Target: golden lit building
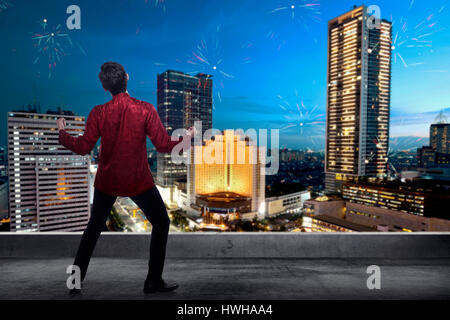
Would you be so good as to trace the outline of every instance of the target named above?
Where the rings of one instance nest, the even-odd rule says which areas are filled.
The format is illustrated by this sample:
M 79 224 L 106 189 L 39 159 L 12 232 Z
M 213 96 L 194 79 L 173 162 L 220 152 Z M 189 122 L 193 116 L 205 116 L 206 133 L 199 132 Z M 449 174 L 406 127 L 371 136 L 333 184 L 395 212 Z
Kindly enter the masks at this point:
M 264 159 L 265 154 L 264 150 L 259 148 L 249 139 L 230 130 L 225 130 L 223 134 L 217 135 L 204 142 L 202 146 L 193 146 L 190 150 L 190 162 L 188 166 L 187 189 L 187 196 L 190 206 L 202 212 L 204 225 L 226 228 L 227 223 L 233 220 L 240 219 L 244 215 L 255 214 L 264 207 L 265 190 Z
M 365 6 L 360 6 L 328 22 L 328 70 L 326 143 L 325 180 L 325 188 L 328 193 L 341 192 L 342 181 L 351 176 L 384 177 L 387 172 L 387 158 L 389 131 L 391 48 L 391 23 L 385 20 L 380 20 L 378 25 L 371 24 L 373 17 L 370 17 Z

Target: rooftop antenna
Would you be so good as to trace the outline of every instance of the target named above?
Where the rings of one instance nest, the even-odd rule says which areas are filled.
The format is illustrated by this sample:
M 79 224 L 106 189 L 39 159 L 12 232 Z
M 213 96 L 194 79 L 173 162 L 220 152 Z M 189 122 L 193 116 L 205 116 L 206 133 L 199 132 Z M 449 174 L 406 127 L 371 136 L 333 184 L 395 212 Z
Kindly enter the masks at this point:
M 33 104 L 37 112 L 40 113 L 40 98 L 38 93 L 37 84 L 36 86 L 36 81 L 33 81 L 33 100 L 32 104 Z
M 440 124 L 444 124 L 448 123 L 447 120 L 447 118 L 444 113 L 442 109 L 441 110 L 438 115 L 437 115 L 435 119 L 435 123 Z

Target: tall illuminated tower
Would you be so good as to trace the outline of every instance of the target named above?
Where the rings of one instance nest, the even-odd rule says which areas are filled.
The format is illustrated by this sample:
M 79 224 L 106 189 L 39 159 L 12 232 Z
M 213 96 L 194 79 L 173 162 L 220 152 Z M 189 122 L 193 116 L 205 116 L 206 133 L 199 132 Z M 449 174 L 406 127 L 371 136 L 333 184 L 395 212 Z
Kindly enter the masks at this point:
M 371 24 L 372 20 L 367 12 L 367 7 L 360 6 L 328 22 L 328 70 L 326 142 L 325 188 L 328 193 L 340 193 L 342 182 L 350 178 L 361 177 L 384 177 L 387 172 L 387 158 L 389 134 L 390 91 L 391 81 L 391 23 L 385 20 L 380 20 L 378 24 Z
M 194 121 L 202 121 L 202 134 L 208 129 L 212 129 L 212 76 L 204 74 L 199 74 L 192 76 L 178 71 L 168 70 L 163 73 L 158 75 L 157 82 L 157 106 L 158 113 L 164 126 L 171 136 L 173 130 L 194 126 Z M 158 154 L 157 159 L 157 180 L 158 184 L 165 187 L 173 185 L 174 182 L 180 179 L 186 179 L 186 166 L 182 164 L 175 164 L 171 162 L 170 154 Z

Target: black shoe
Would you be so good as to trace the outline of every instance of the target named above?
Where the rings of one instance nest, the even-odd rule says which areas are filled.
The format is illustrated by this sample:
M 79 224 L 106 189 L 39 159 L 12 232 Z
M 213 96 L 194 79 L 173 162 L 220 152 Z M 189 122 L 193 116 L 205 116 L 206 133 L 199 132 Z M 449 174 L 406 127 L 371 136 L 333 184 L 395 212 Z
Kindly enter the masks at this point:
M 83 287 L 82 283 L 80 286 L 80 289 L 74 288 L 69 290 L 69 293 L 72 294 L 81 294 L 81 288 Z
M 161 279 L 161 280 L 157 282 L 153 282 L 149 280 L 146 280 L 144 284 L 144 293 L 168 292 L 172 291 L 178 288 L 179 286 L 177 283 L 173 282 L 167 282 Z
M 81 294 L 81 289 L 79 289 L 73 288 L 75 289 L 70 289 L 69 292 L 72 296 L 73 295 Z

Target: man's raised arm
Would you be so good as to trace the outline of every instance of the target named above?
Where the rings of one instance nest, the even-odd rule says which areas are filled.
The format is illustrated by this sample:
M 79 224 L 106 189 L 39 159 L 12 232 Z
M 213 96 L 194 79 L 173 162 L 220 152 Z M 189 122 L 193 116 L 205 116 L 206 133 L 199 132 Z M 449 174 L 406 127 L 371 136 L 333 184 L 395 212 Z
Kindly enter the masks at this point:
M 91 151 L 101 135 L 98 128 L 97 109 L 95 107 L 90 113 L 87 120 L 85 127 L 85 131 L 83 135 L 78 137 L 74 137 L 65 131 L 65 118 L 58 118 L 59 139 L 59 143 L 68 149 L 78 154 L 82 155 L 86 155 Z
M 167 153 L 171 152 L 174 147 L 178 144 L 182 142 L 183 137 L 178 138 L 178 140 L 172 141 L 166 130 L 163 125 L 159 116 L 154 106 L 150 104 L 150 111 L 147 116 L 146 123 L 145 132 L 147 136 L 148 136 L 158 152 L 163 153 Z

